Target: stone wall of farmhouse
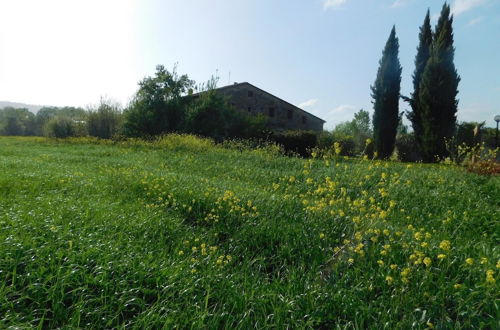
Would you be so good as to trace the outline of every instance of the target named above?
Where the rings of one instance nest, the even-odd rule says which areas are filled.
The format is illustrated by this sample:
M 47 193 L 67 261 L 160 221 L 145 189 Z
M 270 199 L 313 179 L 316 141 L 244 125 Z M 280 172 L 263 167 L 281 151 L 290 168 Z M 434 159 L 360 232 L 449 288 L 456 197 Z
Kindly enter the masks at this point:
M 307 130 L 322 131 L 324 122 L 320 119 L 303 110 L 265 92 L 247 83 L 242 83 L 220 88 L 217 92 L 229 97 L 229 101 L 236 110 L 252 115 L 262 114 L 268 117 L 268 121 L 270 128 L 274 129 L 293 130 Z

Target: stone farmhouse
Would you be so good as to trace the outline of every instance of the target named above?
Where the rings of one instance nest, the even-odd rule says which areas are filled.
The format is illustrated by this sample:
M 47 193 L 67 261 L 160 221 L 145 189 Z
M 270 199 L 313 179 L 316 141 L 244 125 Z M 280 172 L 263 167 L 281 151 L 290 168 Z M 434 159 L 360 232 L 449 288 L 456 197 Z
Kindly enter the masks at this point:
M 247 82 L 242 82 L 215 89 L 217 92 L 229 98 L 230 104 L 238 111 L 251 115 L 255 115 L 262 114 L 267 116 L 269 128 L 277 130 L 302 130 L 323 131 L 324 120 L 307 112 L 306 111 L 271 94 Z

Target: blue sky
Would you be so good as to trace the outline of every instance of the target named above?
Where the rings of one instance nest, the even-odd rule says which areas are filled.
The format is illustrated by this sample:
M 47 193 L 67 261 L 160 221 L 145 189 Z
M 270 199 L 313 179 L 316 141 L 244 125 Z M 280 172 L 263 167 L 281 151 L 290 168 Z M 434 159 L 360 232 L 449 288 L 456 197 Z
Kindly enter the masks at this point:
M 411 78 L 418 39 L 418 30 L 429 7 L 435 22 L 443 3 L 439 0 L 144 0 L 73 0 L 2 0 L 0 6 L 0 100 L 40 104 L 84 106 L 98 101 L 100 95 L 106 95 L 126 104 L 137 88 L 137 82 L 145 76 L 153 74 L 157 63 L 171 68 L 178 62 L 178 72 L 185 73 L 198 82 L 204 82 L 217 73 L 221 79 L 219 85 L 247 81 L 297 105 L 326 120 L 328 128 L 349 119 L 361 108 L 371 111 L 370 86 L 374 81 L 381 53 L 391 28 L 395 23 L 400 43 L 400 59 L 403 67 L 402 94 L 411 93 Z M 500 0 L 451 0 L 455 21 L 454 25 L 457 69 L 462 79 L 459 88 L 459 120 L 487 121 L 487 125 L 494 126 L 493 116 L 500 112 Z M 400 111 L 407 109 L 406 104 L 401 103 Z

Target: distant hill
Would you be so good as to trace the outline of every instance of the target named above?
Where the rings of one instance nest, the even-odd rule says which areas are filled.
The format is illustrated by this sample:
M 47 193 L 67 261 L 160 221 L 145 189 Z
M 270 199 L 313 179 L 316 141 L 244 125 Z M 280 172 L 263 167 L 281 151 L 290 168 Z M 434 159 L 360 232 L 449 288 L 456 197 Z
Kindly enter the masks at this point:
M 21 103 L 6 101 L 0 101 L 0 109 L 1 109 L 5 107 L 22 108 L 26 108 L 27 109 L 31 112 L 35 113 L 35 114 L 44 106 L 40 105 L 34 105 Z

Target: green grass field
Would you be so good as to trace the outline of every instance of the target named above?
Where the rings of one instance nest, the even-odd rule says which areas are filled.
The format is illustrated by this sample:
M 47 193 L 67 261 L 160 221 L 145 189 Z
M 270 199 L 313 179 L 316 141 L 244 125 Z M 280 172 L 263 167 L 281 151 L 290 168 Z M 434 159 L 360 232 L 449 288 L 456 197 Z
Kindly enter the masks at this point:
M 193 137 L 168 136 L 155 143 L 132 141 L 113 144 L 84 139 L 59 141 L 36 138 L 0 138 L 0 327 L 137 328 L 347 328 L 499 328 L 500 219 L 500 178 L 474 175 L 457 166 L 423 165 L 339 158 L 309 160 L 279 156 L 271 148 L 254 150 L 225 149 Z

